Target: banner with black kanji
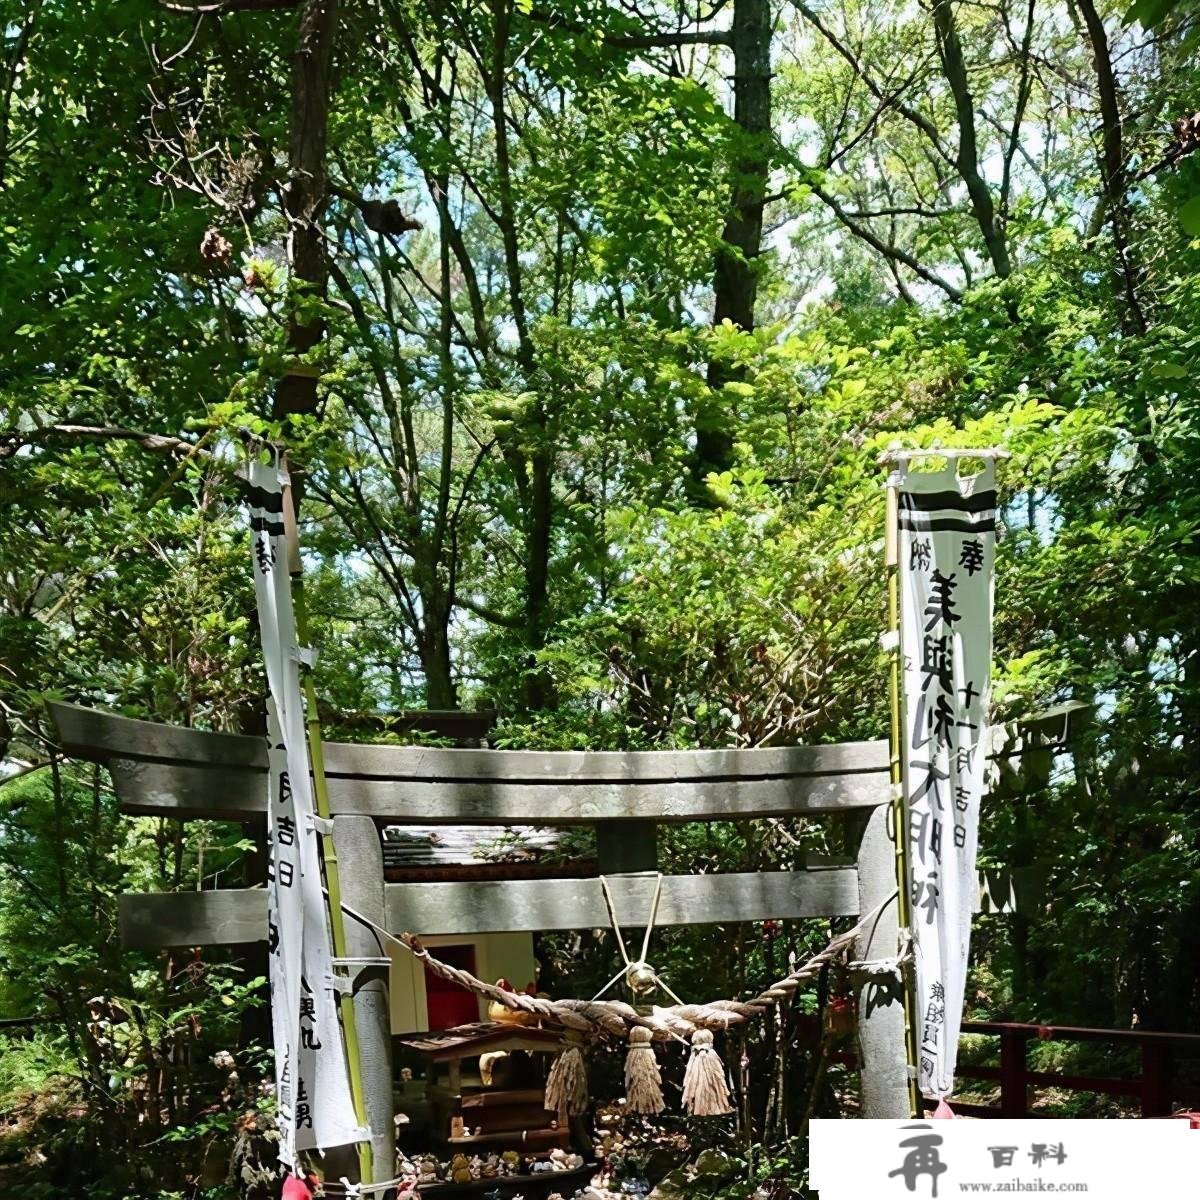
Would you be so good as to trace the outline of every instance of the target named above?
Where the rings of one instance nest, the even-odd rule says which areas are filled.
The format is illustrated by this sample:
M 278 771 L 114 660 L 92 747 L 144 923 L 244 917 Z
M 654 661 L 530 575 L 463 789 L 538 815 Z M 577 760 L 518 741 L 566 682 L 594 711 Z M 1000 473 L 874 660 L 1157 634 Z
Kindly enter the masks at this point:
M 355 1116 L 333 982 L 333 956 L 321 869 L 299 669 L 308 649 L 298 646 L 288 566 L 284 514 L 286 476 L 276 467 L 253 462 L 248 469 L 252 554 L 260 632 L 268 683 L 268 924 L 269 972 L 281 1161 L 298 1171 L 297 1151 L 350 1144 L 367 1138 Z
M 919 471 L 906 462 L 888 481 L 897 491 L 901 625 L 904 799 L 907 822 L 913 945 L 916 982 L 916 1030 L 918 1083 L 924 1096 L 942 1098 L 952 1093 L 963 1003 L 972 914 L 978 897 L 976 858 L 979 815 L 986 767 L 986 721 L 991 667 L 996 508 L 994 462 L 988 460 L 977 474 L 960 475 L 954 459 L 942 471 Z

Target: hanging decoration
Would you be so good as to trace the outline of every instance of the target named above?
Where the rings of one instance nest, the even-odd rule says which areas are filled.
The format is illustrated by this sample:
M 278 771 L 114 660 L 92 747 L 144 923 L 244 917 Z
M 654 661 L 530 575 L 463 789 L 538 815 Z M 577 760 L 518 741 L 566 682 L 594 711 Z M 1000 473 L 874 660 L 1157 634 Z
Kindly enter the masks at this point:
M 683 1101 L 686 1112 L 690 1115 L 700 1117 L 725 1115 L 733 1112 L 722 1062 L 714 1046 L 714 1036 L 711 1030 L 699 1029 L 691 1037 L 692 1049 L 684 1079 Z
M 629 1046 L 625 1066 L 625 1082 L 627 1111 L 641 1115 L 657 1115 L 663 1112 L 665 1105 L 661 1085 L 661 1075 L 652 1043 L 652 1034 L 649 1029 L 639 1026 L 630 1029 L 628 1037 Z
M 586 1068 L 582 1050 L 582 1040 L 576 1035 L 568 1035 L 568 1044 L 556 1057 L 549 1072 L 545 1093 L 545 1106 L 547 1110 L 557 1112 L 562 1120 L 570 1116 L 579 1116 L 587 1111 L 589 1098 Z
M 623 980 L 633 996 L 640 999 L 659 989 L 679 1004 L 683 1003 L 647 959 L 650 941 L 654 929 L 662 894 L 663 876 L 658 873 L 640 954 L 636 961 L 631 958 L 618 920 L 609 882 L 604 875 L 599 876 L 602 891 L 623 964 L 619 970 L 592 999 L 598 1000 L 619 982 Z
M 996 518 L 995 451 L 983 451 L 979 473 L 961 476 L 957 465 L 972 452 L 950 452 L 943 470 L 916 470 L 909 454 L 900 454 L 888 485 L 896 490 L 900 594 L 903 719 L 903 791 L 908 823 L 911 917 L 916 983 L 915 1033 L 918 1087 L 925 1096 L 942 1099 L 952 1092 L 963 1001 L 972 912 L 977 898 L 976 853 L 980 802 L 984 784 L 986 719 L 991 668 L 992 608 Z
M 297 1152 L 361 1142 L 370 1136 L 356 1119 L 332 982 L 333 956 L 322 881 L 320 853 L 310 774 L 299 666 L 313 653 L 298 644 L 288 562 L 284 488 L 289 480 L 279 467 L 253 462 L 248 469 L 252 554 L 259 623 L 268 683 L 268 934 L 269 970 L 281 1160 L 295 1171 L 301 1169 Z
M 429 972 L 486 999 L 565 1030 L 572 1043 L 556 1061 L 546 1093 L 548 1109 L 574 1115 L 587 1109 L 587 1084 L 582 1048 L 587 1043 L 619 1038 L 631 1043 L 627 1063 L 627 1087 L 632 1085 L 630 1057 L 641 1052 L 644 1034 L 647 1048 L 655 1041 L 691 1041 L 692 1054 L 685 1076 L 684 1101 L 687 1111 L 694 1116 L 720 1116 L 733 1111 L 721 1061 L 714 1047 L 713 1030 L 724 1030 L 756 1020 L 790 998 L 833 963 L 847 963 L 856 939 L 896 897 L 895 890 L 814 955 L 753 998 L 741 1001 L 728 999 L 639 1010 L 621 1001 L 562 999 L 512 990 L 485 982 L 468 971 L 436 959 L 413 933 L 395 934 L 343 901 L 340 908 L 346 916 L 374 932 L 381 940 L 413 954 Z M 907 949 L 890 960 L 849 962 L 854 969 L 878 975 L 902 973 L 911 956 Z

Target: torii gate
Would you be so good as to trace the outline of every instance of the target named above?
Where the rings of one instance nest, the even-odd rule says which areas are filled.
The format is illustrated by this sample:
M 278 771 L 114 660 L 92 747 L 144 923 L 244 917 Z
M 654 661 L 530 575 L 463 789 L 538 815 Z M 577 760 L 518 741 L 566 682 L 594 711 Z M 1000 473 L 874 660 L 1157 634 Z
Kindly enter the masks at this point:
M 600 879 L 385 883 L 379 827 L 394 824 L 596 826 L 601 870 L 611 879 L 616 919 L 625 927 L 641 923 L 655 887 L 656 824 L 826 814 L 842 818 L 854 855 L 842 862 L 793 871 L 669 876 L 663 880 L 658 925 L 684 925 L 823 917 L 851 917 L 880 910 L 855 944 L 859 960 L 885 959 L 897 953 L 896 867 L 886 740 L 809 747 L 639 752 L 534 752 L 333 743 L 325 746 L 326 774 L 344 902 L 390 931 L 432 935 L 582 929 L 610 924 Z M 262 821 L 266 814 L 266 752 L 264 739 L 153 723 L 67 704 L 50 705 L 66 753 L 107 765 L 124 813 L 183 819 Z M 267 895 L 261 888 L 121 896 L 120 931 L 125 945 L 144 949 L 265 942 Z M 856 982 L 863 1113 L 868 1119 L 910 1116 L 902 992 L 865 979 Z M 385 1179 L 394 1160 L 390 1023 L 387 978 L 373 978 L 355 993 L 355 1011 L 375 1163 Z M 350 923 L 348 954 L 369 957 L 379 953 L 369 932 Z

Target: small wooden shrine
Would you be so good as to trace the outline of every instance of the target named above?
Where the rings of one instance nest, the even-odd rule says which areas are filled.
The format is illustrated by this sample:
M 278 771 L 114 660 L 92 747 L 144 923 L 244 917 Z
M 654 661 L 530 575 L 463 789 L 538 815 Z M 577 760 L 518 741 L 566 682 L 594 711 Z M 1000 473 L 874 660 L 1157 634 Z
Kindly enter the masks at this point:
M 471 1154 L 516 1150 L 526 1154 L 571 1146 L 571 1130 L 545 1107 L 545 1059 L 561 1051 L 564 1042 L 560 1031 L 500 1022 L 479 1022 L 445 1030 L 396 1038 L 394 1044 L 419 1056 L 426 1064 L 426 1094 L 432 1117 L 432 1136 L 437 1145 Z

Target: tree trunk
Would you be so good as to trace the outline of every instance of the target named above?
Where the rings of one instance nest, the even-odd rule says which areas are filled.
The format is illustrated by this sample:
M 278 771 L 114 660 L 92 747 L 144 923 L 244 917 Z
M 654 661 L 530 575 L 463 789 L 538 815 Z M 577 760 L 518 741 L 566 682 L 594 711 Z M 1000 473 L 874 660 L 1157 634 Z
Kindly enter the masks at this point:
M 1115 292 L 1124 299 L 1127 332 L 1144 333 L 1148 326 L 1136 292 L 1137 269 L 1129 246 L 1127 193 L 1128 179 L 1123 142 L 1123 128 L 1116 77 L 1112 65 L 1109 43 L 1103 21 L 1092 0 L 1075 0 L 1091 46 L 1099 96 L 1102 130 L 1101 172 L 1104 192 L 1101 204 L 1107 210 L 1113 233 Z
M 735 0 L 731 33 L 734 65 L 734 120 L 737 126 L 738 152 L 735 158 L 731 203 L 715 265 L 713 322 L 717 325 L 727 320 L 745 331 L 753 330 L 758 279 L 757 262 L 761 249 L 764 204 L 771 162 L 771 86 L 770 53 L 772 18 L 770 0 Z M 713 393 L 696 418 L 696 442 L 692 470 L 694 491 L 703 496 L 707 473 L 725 470 L 731 465 L 734 436 L 730 416 L 721 399 L 721 387 L 739 377 L 739 372 L 716 360 L 708 366 L 707 381 Z
M 522 503 L 525 529 L 525 632 L 528 655 L 523 701 L 526 709 L 535 710 L 549 706 L 553 700 L 553 686 L 548 674 L 536 666 L 535 654 L 545 645 L 549 615 L 549 566 L 552 542 L 553 512 L 552 484 L 554 461 L 548 413 L 541 397 L 531 408 L 524 436 L 531 448 L 506 447 L 505 458 L 510 464 Z M 507 118 L 505 113 L 507 62 L 512 13 L 511 0 L 494 0 L 491 70 L 487 81 L 496 148 L 496 175 L 498 198 L 498 223 L 503 245 L 510 303 L 518 344 L 516 355 L 527 388 L 537 390 L 536 352 L 529 331 L 525 306 Z
M 305 0 L 301 7 L 293 61 L 289 175 L 284 192 L 284 212 L 289 228 L 288 250 L 291 290 L 286 342 L 290 356 L 297 358 L 319 344 L 325 332 L 325 320 L 306 311 L 311 299 L 324 300 L 328 275 L 324 238 L 323 221 L 328 196 L 326 162 L 332 55 L 337 23 L 338 0 Z M 285 372 L 276 389 L 272 414 L 277 418 L 314 412 L 317 404 L 317 376 Z
M 996 213 L 991 191 L 980 170 L 973 98 L 970 90 L 965 60 L 955 18 L 952 0 L 934 0 L 932 11 L 938 52 L 944 74 L 954 99 L 959 135 L 955 166 L 967 189 L 972 211 L 979 228 L 995 274 L 998 278 L 1007 278 L 1012 270 L 1005 233 Z
M 425 681 L 425 693 L 426 707 L 431 710 L 456 710 L 459 706 L 458 695 L 452 672 L 449 635 L 449 606 L 444 597 L 423 597 L 424 620 L 423 628 L 419 630 L 419 642 L 418 649 Z

